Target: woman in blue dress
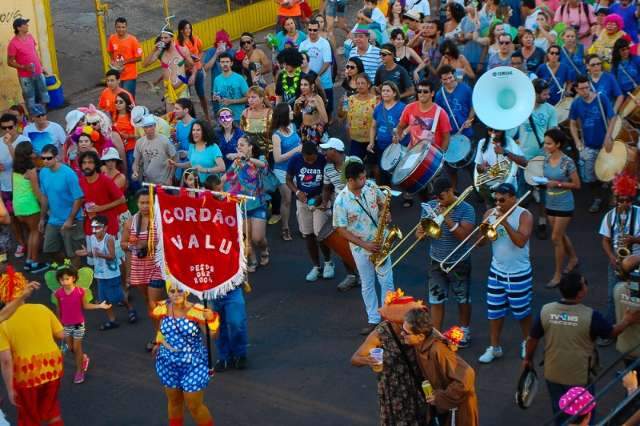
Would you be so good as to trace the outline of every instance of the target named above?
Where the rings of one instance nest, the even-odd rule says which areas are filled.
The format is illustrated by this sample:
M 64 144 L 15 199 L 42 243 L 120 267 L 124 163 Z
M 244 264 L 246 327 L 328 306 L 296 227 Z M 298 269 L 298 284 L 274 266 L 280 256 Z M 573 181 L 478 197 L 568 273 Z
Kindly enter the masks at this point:
M 207 358 L 207 349 L 203 342 L 203 333 L 207 332 L 214 336 L 219 326 L 219 315 L 199 304 L 193 304 L 187 301 L 188 293 L 175 285 L 167 284 L 168 300 L 159 303 L 153 311 L 153 317 L 161 322 L 154 352 L 156 356 L 156 371 L 167 395 L 169 426 L 182 426 L 185 404 L 197 426 L 213 426 L 213 419 L 208 409 L 204 404 L 204 391 L 209 381 L 209 368 Z
M 630 55 L 630 44 L 628 40 L 621 38 L 615 41 L 612 53 L 612 72 L 618 83 L 623 94 L 627 94 L 633 91 L 640 83 L 640 57 Z
M 573 78 L 573 74 L 568 66 L 560 61 L 560 55 L 561 51 L 559 46 L 554 44 L 550 46 L 547 52 L 546 62 L 537 67 L 535 72 L 538 77 L 546 81 L 549 85 L 550 90 L 549 92 L 550 96 L 548 102 L 552 105 L 556 105 L 562 98 L 564 93 L 568 90 L 570 82 Z

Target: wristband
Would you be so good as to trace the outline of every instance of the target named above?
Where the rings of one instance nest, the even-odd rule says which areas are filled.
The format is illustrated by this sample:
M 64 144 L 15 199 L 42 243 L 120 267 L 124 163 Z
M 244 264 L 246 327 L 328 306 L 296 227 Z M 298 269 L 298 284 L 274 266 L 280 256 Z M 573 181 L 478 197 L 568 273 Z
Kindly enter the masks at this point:
M 458 230 L 459 224 L 460 226 L 459 222 L 457 222 L 450 228 L 450 232 L 452 232 L 453 233 L 457 228 Z

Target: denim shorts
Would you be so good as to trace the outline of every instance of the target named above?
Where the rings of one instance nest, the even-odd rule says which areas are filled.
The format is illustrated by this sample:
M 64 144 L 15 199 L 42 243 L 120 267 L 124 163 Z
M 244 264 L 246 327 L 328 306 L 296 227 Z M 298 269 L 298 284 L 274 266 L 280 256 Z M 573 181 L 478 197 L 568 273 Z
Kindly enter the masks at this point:
M 327 0 L 326 4 L 325 11 L 326 16 L 337 17 L 343 17 L 345 14 L 346 0 Z
M 165 287 L 165 281 L 163 280 L 153 280 L 149 283 L 149 287 L 151 288 L 158 289 L 164 289 Z
M 20 77 L 19 79 L 23 96 L 29 108 L 37 103 L 46 104 L 50 101 L 45 78 L 43 74 L 38 75 L 40 76 L 26 77 Z
M 268 213 L 267 210 L 266 206 L 263 206 L 247 211 L 247 214 L 248 218 L 256 219 L 267 220 Z
M 121 285 L 121 276 L 111 278 L 103 279 L 99 278 L 97 279 L 98 285 L 98 299 L 101 301 L 105 301 L 108 303 L 113 304 L 118 303 L 124 301 L 125 297 L 124 292 Z

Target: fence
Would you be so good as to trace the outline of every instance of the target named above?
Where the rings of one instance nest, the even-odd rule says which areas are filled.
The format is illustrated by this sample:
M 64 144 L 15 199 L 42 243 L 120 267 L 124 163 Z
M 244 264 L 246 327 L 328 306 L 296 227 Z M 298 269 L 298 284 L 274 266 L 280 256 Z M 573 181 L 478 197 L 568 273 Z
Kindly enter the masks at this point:
M 277 6 L 274 0 L 261 0 L 245 6 L 232 10 L 230 1 L 226 0 L 227 12 L 193 24 L 193 32 L 202 39 L 204 46 L 212 46 L 214 41 L 216 32 L 223 28 L 228 32 L 232 40 L 238 39 L 243 32 L 257 32 L 275 25 Z M 105 73 L 109 68 L 109 56 L 106 50 L 106 37 L 104 21 L 100 24 L 101 15 L 104 15 L 105 7 L 99 0 L 95 0 L 103 63 Z M 151 54 L 155 47 L 155 37 L 141 41 L 144 57 Z M 148 67 L 143 67 L 138 63 L 138 72 L 146 72 L 159 67 L 158 61 Z M 320 0 L 307 0 L 312 9 L 319 9 Z M 163 1 L 165 15 L 169 12 L 166 1 Z

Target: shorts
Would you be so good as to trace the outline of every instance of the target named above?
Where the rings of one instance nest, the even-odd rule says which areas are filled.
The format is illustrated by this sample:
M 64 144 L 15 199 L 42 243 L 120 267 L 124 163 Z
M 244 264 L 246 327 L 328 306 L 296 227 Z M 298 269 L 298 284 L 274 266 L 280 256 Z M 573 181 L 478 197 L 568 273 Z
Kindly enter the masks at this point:
M 12 191 L 2 191 L 1 194 L 2 200 L 7 210 L 10 215 L 14 215 L 14 212 L 12 200 Z
M 75 340 L 80 340 L 84 337 L 86 330 L 84 322 L 79 324 L 67 325 L 63 326 L 64 332 L 64 337 L 70 337 Z
M 98 286 L 98 299 L 101 301 L 105 301 L 110 304 L 114 304 L 119 303 L 125 300 L 125 296 L 121 284 L 121 276 L 105 279 L 101 278 L 97 278 Z
M 83 244 L 85 243 L 85 238 L 83 224 L 83 220 L 74 220 L 72 227 L 68 230 L 62 231 L 61 226 L 49 224 L 46 225 L 44 236 L 43 253 L 57 253 L 63 251 L 66 257 L 71 258 L 76 257 L 75 252 L 81 249 Z
M 448 299 L 448 292 L 450 287 L 455 300 L 459 304 L 471 304 L 470 289 L 471 263 L 469 259 L 461 262 L 449 273 L 445 273 L 440 267 L 440 262 L 430 258 L 428 282 L 428 290 L 429 304 L 440 304 L 445 303 Z
M 37 425 L 60 416 L 61 414 L 59 399 L 58 397 L 60 385 L 60 379 L 56 379 L 34 387 L 28 388 L 16 388 L 17 424 L 22 425 Z
M 314 235 L 318 236 L 329 217 L 326 211 L 317 209 L 310 209 L 308 204 L 296 200 L 296 204 L 297 208 L 296 215 L 300 232 L 304 235 Z
M 149 282 L 148 287 L 156 289 L 165 289 L 165 281 L 160 279 L 156 280 L 153 280 Z
M 327 0 L 325 8 L 325 15 L 331 17 L 343 17 L 345 14 L 346 4 L 346 0 Z
M 573 210 L 568 211 L 564 211 L 549 209 L 545 209 L 545 212 L 547 216 L 560 217 L 572 217 L 574 212 Z
M 595 173 L 595 163 L 598 155 L 600 151 L 600 149 L 585 147 L 581 153 L 580 152 L 580 157 L 583 161 L 582 171 L 580 169 L 580 176 L 583 183 L 592 183 L 598 181 L 597 177 Z
M 491 267 L 489 272 L 487 293 L 488 319 L 493 320 L 504 318 L 510 308 L 515 319 L 520 320 L 525 318 L 531 314 L 532 286 L 532 269 L 525 271 L 512 274 L 505 274 Z
M 286 178 L 287 172 L 286 170 L 274 169 L 273 172 L 278 179 L 281 185 L 286 185 Z
M 265 220 L 266 221 L 268 216 L 268 212 L 266 206 L 263 206 L 250 210 L 247 211 L 247 217 L 253 219 Z
M 42 74 L 30 77 L 19 77 L 22 93 L 28 108 L 30 108 L 37 103 L 42 104 L 48 104 L 50 100 L 46 83 L 45 76 Z

